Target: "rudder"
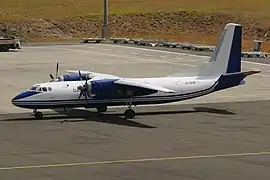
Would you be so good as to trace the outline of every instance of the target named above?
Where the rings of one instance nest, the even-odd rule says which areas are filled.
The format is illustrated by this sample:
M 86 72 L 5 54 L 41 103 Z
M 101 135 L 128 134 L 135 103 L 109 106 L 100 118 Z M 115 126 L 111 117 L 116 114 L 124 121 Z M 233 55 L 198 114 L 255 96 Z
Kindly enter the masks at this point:
M 225 27 L 222 33 L 220 40 L 215 49 L 215 50 L 212 55 L 210 60 L 206 65 L 206 67 L 202 68 L 200 74 L 206 76 L 212 76 L 224 74 L 229 73 L 241 72 L 241 60 L 242 38 L 242 26 L 238 24 L 232 23 L 228 23 Z
M 234 33 L 232 43 L 230 54 L 228 62 L 227 69 L 226 73 L 230 73 L 241 72 L 241 60 L 242 42 L 242 27 L 240 25 L 236 25 L 234 29 Z

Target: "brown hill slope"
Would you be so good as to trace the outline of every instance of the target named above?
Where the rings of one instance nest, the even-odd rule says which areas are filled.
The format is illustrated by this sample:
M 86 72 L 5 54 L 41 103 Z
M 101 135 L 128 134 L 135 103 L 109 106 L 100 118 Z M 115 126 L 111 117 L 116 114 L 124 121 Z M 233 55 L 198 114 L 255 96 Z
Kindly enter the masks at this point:
M 137 13 L 113 14 L 109 16 L 109 21 L 113 37 L 137 37 L 165 39 L 173 41 L 186 41 L 200 43 L 215 44 L 225 24 L 229 22 L 233 22 L 242 24 L 244 28 L 244 48 L 249 50 L 253 39 L 257 38 L 266 40 L 263 46 L 266 51 L 270 51 L 269 37 L 265 36 L 270 29 L 270 24 L 267 19 L 261 20 L 252 19 L 245 15 L 231 15 L 227 13 L 192 11 L 180 11 L 176 12 L 159 12 Z M 46 19 L 34 19 L 30 18 L 26 19 L 2 20 L 0 22 L 0 35 L 14 35 L 19 36 L 26 41 L 43 41 L 66 40 L 71 40 L 87 36 L 87 37 L 100 36 L 100 31 L 102 24 L 102 16 L 98 15 L 86 15 L 63 18 L 58 20 Z

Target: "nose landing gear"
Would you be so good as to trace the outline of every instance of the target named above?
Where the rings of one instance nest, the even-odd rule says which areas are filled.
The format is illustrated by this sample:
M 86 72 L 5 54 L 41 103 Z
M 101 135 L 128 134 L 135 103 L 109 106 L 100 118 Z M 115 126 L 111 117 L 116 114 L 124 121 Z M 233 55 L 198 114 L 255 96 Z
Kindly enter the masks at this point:
M 43 113 L 38 111 L 36 109 L 32 112 L 34 113 L 34 117 L 38 120 L 42 119 L 43 117 Z
M 124 114 L 126 119 L 133 119 L 135 117 L 136 113 L 135 112 L 132 108 L 132 98 L 130 98 L 129 102 L 126 102 L 126 103 L 128 107 L 128 108 L 129 109 L 125 110 Z
M 125 109 L 124 116 L 125 114 L 125 118 L 129 119 L 133 119 L 134 118 L 136 114 L 134 110 L 132 109 L 127 109 L 126 111 Z
M 101 106 L 100 106 L 96 108 L 99 113 L 106 112 L 107 110 L 107 106 L 105 105 Z

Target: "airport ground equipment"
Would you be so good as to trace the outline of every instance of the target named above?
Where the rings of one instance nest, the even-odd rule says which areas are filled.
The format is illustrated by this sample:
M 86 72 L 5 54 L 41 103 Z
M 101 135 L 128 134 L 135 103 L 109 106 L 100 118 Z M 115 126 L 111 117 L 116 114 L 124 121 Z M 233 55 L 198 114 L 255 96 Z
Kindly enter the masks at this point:
M 7 52 L 11 49 L 20 49 L 20 40 L 16 38 L 10 38 L 4 37 L 0 37 L 0 52 Z
M 101 38 L 82 38 L 82 42 L 85 43 L 91 43 L 89 42 L 96 43 L 100 43 L 105 39 Z

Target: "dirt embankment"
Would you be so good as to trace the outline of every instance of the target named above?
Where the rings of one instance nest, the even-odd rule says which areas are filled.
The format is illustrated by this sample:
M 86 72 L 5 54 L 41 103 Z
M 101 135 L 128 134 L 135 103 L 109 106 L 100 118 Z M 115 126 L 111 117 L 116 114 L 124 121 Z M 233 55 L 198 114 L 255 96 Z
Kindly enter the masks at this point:
M 215 44 L 220 34 L 226 23 L 231 22 L 239 23 L 243 25 L 244 48 L 250 48 L 253 39 L 261 39 L 266 41 L 263 46 L 265 50 L 270 51 L 270 47 L 269 43 L 270 39 L 270 23 L 256 20 L 249 19 L 244 17 L 225 14 L 211 13 L 185 12 L 174 12 L 172 13 L 160 12 L 155 13 L 135 14 L 111 15 L 110 14 L 109 21 L 113 37 L 141 37 L 148 38 L 165 39 L 173 41 L 186 41 L 200 43 Z M 84 16 L 82 17 L 75 17 L 58 20 L 52 20 L 40 19 L 0 21 L 0 36 L 5 35 L 13 35 L 21 37 L 25 41 L 43 41 L 66 40 L 70 40 L 83 37 L 96 37 L 101 35 L 102 20 L 102 16 Z M 269 36 L 266 35 L 269 30 Z

